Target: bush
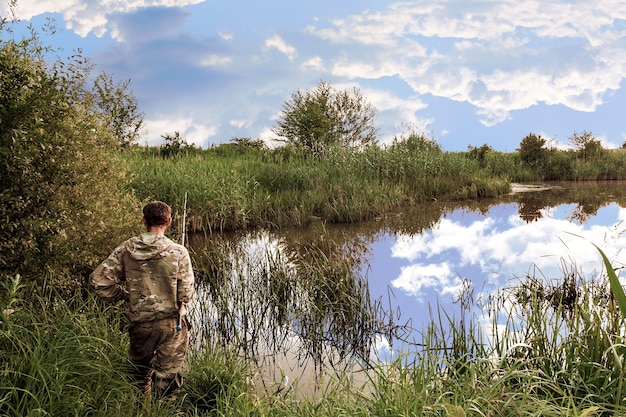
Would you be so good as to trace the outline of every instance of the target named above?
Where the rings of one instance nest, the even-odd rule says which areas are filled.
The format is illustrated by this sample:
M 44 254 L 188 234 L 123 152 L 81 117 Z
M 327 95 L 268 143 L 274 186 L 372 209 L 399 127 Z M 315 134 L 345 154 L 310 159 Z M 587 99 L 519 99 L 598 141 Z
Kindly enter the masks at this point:
M 567 152 L 552 150 L 546 153 L 546 159 L 541 171 L 542 179 L 547 180 L 571 180 L 573 175 L 573 168 L 575 157 L 572 152 Z
M 0 164 L 3 174 L 0 190 L 0 275 L 20 273 L 27 277 L 42 276 L 44 270 L 54 270 L 59 277 L 65 272 L 78 272 L 105 255 L 101 250 L 109 250 L 113 243 L 108 241 L 111 237 L 117 237 L 130 223 L 130 216 L 137 205 L 131 195 L 123 193 L 124 168 L 116 156 L 117 138 L 107 129 L 108 123 L 95 108 L 94 97 L 86 82 L 92 67 L 79 55 L 71 57 L 65 62 L 58 61 L 48 66 L 36 34 L 15 42 L 2 23 L 0 27 L 2 38 L 0 50 Z
M 487 162 L 487 155 L 495 151 L 490 145 L 484 144 L 480 147 L 468 146 L 468 158 L 476 160 L 481 168 L 486 168 Z
M 177 157 L 197 151 L 201 151 L 195 147 L 194 144 L 190 144 L 182 137 L 178 131 L 173 134 L 175 135 L 166 134 L 161 136 L 164 140 L 165 144 L 159 148 L 159 155 L 165 158 L 172 158 Z
M 355 88 L 351 93 L 347 91 L 338 91 L 329 83 L 321 81 L 312 91 L 297 91 L 290 96 L 289 100 L 284 103 L 280 120 L 273 131 L 286 143 L 295 145 L 308 153 L 321 157 L 329 147 L 337 145 L 344 147 L 361 147 L 376 143 L 377 130 L 375 124 L 376 110 L 363 96 L 359 90 Z
M 545 158 L 546 149 L 544 147 L 546 140 L 539 135 L 535 135 L 534 133 L 531 133 L 522 139 L 518 150 L 521 160 L 528 165 L 536 165 L 542 162 Z
M 390 152 L 407 152 L 414 155 L 429 153 L 438 154 L 442 152 L 441 146 L 436 141 L 436 140 L 425 135 L 413 132 L 410 132 L 406 137 L 394 138 L 394 139 L 390 147 Z

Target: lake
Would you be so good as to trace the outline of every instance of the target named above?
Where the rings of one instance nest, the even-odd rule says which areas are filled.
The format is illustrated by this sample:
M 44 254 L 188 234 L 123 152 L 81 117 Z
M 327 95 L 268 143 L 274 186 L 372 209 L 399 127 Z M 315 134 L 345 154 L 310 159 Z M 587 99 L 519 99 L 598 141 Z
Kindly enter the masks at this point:
M 621 181 L 605 182 L 516 184 L 512 193 L 495 199 L 457 203 L 435 201 L 405 209 L 368 222 L 343 225 L 331 225 L 319 222 L 306 228 L 275 231 L 258 230 L 228 235 L 196 236 L 190 238 L 196 264 L 210 264 L 199 272 L 199 296 L 194 311 L 197 327 L 206 329 L 203 337 L 215 339 L 217 334 L 223 343 L 237 343 L 246 356 L 278 358 L 280 380 L 306 361 L 308 352 L 323 355 L 329 343 L 339 350 L 366 349 L 383 361 L 419 345 L 423 332 L 439 310 L 454 317 L 470 295 L 473 305 L 480 307 L 504 288 L 513 287 L 529 276 L 548 281 L 559 280 L 568 275 L 596 278 L 603 274 L 602 260 L 594 244 L 601 248 L 611 261 L 614 268 L 622 268 L 624 264 L 626 203 L 626 183 Z M 375 318 L 357 315 L 354 327 L 344 317 L 355 312 L 346 300 L 326 295 L 319 303 L 322 307 L 303 308 L 319 284 L 306 285 L 319 274 L 328 274 L 331 282 L 345 281 L 356 288 L 357 298 L 367 296 L 371 303 L 367 311 Z M 358 344 L 366 331 L 382 333 L 370 344 Z M 341 307 L 342 317 L 324 310 L 324 302 Z M 312 333 L 324 341 L 322 345 L 312 343 L 309 337 Z M 402 330 L 387 338 L 382 336 L 393 327 Z M 320 311 L 327 315 L 315 322 L 310 319 Z M 339 291 L 330 284 L 330 292 Z

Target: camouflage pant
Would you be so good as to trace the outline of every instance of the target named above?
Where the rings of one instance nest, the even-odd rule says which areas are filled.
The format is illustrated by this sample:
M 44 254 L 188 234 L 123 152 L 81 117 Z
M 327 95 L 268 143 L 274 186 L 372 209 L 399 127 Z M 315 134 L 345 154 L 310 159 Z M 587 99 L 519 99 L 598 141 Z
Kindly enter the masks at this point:
M 145 394 L 151 391 L 154 378 L 155 391 L 158 395 L 167 396 L 175 394 L 182 384 L 182 377 L 179 373 L 184 361 L 188 347 L 189 334 L 187 320 L 181 320 L 182 330 L 177 332 L 178 317 L 167 319 L 130 324 L 129 333 L 130 342 L 129 359 L 131 366 L 131 374 Z

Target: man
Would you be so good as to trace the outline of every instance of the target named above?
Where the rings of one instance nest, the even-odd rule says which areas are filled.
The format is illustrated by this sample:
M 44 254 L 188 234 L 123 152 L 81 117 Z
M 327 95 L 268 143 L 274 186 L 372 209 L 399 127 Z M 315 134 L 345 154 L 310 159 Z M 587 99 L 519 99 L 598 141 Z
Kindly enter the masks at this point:
M 90 285 L 100 297 L 109 302 L 125 301 L 126 315 L 130 323 L 129 330 L 130 345 L 129 356 L 133 375 L 145 394 L 150 393 L 154 378 L 155 390 L 159 396 L 174 396 L 182 384 L 181 368 L 187 351 L 189 339 L 188 324 L 182 312 L 194 294 L 194 276 L 189 255 L 185 247 L 175 243 L 163 234 L 171 222 L 171 208 L 165 203 L 157 201 L 146 205 L 143 209 L 143 223 L 148 231 L 126 241 L 116 248 L 111 255 L 94 270 L 90 277 Z

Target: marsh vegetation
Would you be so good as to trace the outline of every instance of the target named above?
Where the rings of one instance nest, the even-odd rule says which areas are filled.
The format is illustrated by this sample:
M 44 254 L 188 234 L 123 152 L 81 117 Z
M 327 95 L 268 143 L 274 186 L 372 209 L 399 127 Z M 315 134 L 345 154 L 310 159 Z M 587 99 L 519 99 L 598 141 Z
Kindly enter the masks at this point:
M 179 134 L 165 135 L 166 145 L 150 149 L 135 144 L 143 119 L 126 82 L 117 84 L 106 74 L 97 75 L 81 53 L 49 62 L 55 51 L 42 44 L 34 31 L 22 39 L 13 32 L 13 22 L 2 20 L 0 27 L 0 162 L 2 169 L 0 220 L 0 414 L 10 416 L 68 415 L 119 416 L 336 415 L 617 415 L 623 413 L 623 317 L 613 303 L 615 292 L 609 291 L 610 267 L 594 282 L 566 274 L 557 285 L 531 276 L 518 287 L 505 290 L 486 307 L 491 315 L 506 319 L 486 335 L 473 316 L 471 287 L 460 297 L 462 314 L 453 316 L 435 308 L 415 354 L 383 362 L 370 354 L 375 341 L 399 336 L 404 329 L 370 295 L 359 271 L 367 246 L 363 241 L 346 241 L 326 232 L 325 225 L 394 217 L 400 211 L 417 208 L 421 218 L 398 226 L 412 231 L 436 221 L 438 215 L 419 210 L 421 204 L 450 201 L 478 201 L 508 193 L 512 181 L 626 179 L 626 150 L 605 150 L 588 132 L 572 135 L 575 147 L 568 151 L 549 148 L 541 137 L 529 133 L 516 152 L 500 153 L 485 145 L 462 152 L 446 152 L 432 137 L 409 131 L 384 147 L 374 141 L 370 109 L 360 92 L 339 95 L 331 107 L 316 94 L 295 94 L 286 107 L 283 121 L 313 121 L 330 129 L 288 137 L 288 145 L 270 149 L 258 140 L 237 137 L 229 143 L 202 150 L 189 146 Z M 174 404 L 141 397 L 126 379 L 124 365 L 128 342 L 119 306 L 104 306 L 82 287 L 86 274 L 123 239 L 141 229 L 140 206 L 151 198 L 170 202 L 176 210 L 175 239 L 186 233 L 201 233 L 209 242 L 194 252 L 199 288 L 207 302 L 195 305 L 196 346 L 187 366 L 184 392 Z M 293 342 L 312 363 L 320 380 L 318 396 L 299 399 L 292 390 L 255 384 L 261 354 Z M 249 243 L 223 239 L 225 232 L 249 229 L 259 233 L 291 227 L 313 235 L 287 240 L 263 252 L 255 262 L 241 262 L 236 255 Z M 344 120 L 355 120 L 367 129 L 347 129 Z M 336 118 L 338 102 L 347 113 Z M 285 135 L 297 132 L 282 124 Z
M 461 294 L 456 315 L 435 309 L 421 338 L 419 353 L 395 358 L 390 362 L 362 361 L 348 372 L 323 372 L 317 394 L 307 396 L 297 395 L 298 386 L 262 385 L 256 377 L 259 369 L 253 361 L 241 362 L 242 350 L 256 329 L 239 323 L 238 339 L 224 343 L 221 336 L 210 337 L 194 350 L 188 362 L 184 390 L 174 404 L 144 398 L 125 377 L 125 357 L 128 342 L 117 306 L 104 306 L 91 295 L 69 297 L 50 291 L 43 294 L 23 286 L 17 277 L 5 284 L 2 292 L 1 343 L 3 380 L 0 407 L 1 415 L 55 415 L 150 416 L 171 415 L 173 408 L 178 415 L 299 415 L 322 416 L 357 415 L 621 415 L 624 411 L 624 362 L 623 321 L 605 278 L 590 281 L 572 273 L 557 282 L 529 276 L 517 286 L 503 289 L 487 304 L 481 306 L 493 320 L 492 333 L 485 333 L 486 326 L 475 315 L 475 302 L 470 286 Z M 248 344 L 250 359 L 258 353 Z

